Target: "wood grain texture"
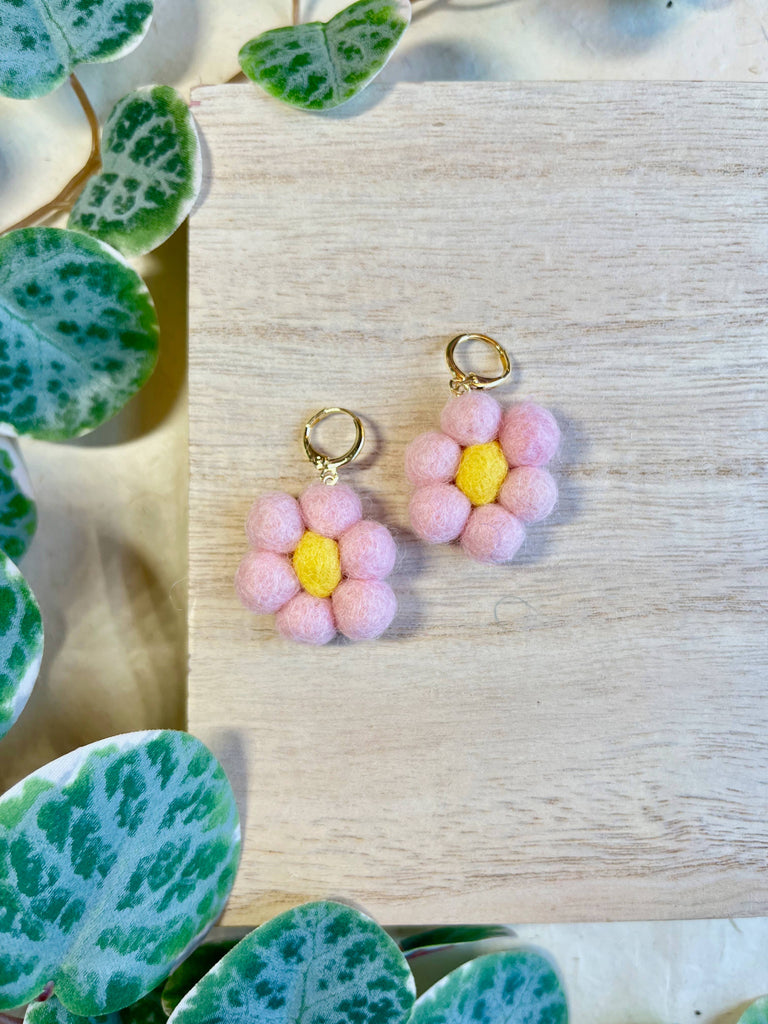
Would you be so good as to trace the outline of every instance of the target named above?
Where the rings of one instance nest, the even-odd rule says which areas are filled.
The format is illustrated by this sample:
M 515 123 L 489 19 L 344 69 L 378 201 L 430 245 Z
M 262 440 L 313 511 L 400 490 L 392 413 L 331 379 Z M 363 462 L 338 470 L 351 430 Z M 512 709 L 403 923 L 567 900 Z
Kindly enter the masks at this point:
M 553 921 L 768 914 L 766 551 L 766 315 L 768 311 L 768 152 L 765 86 L 622 84 L 450 84 L 373 88 L 336 116 L 308 116 L 278 105 L 247 85 L 197 89 L 193 104 L 208 153 L 204 199 L 192 218 L 190 248 L 190 639 L 189 728 L 217 752 L 234 782 L 245 821 L 244 854 L 226 923 L 254 923 L 304 899 L 334 895 L 358 901 L 385 922 Z M 379 643 L 306 650 L 276 637 L 271 622 L 239 609 L 231 579 L 244 549 L 243 518 L 257 493 L 278 486 L 297 493 L 313 478 L 298 438 L 305 418 L 329 403 L 364 413 L 370 430 L 366 457 L 343 475 L 396 533 L 401 552 L 393 582 L 401 604 L 393 629 Z M 562 497 L 553 518 L 531 529 L 523 552 L 511 566 L 493 569 L 469 562 L 455 547 L 425 548 L 408 533 L 402 453 L 414 434 L 435 426 L 448 393 L 443 346 L 460 330 L 484 331 L 506 344 L 515 358 L 514 382 L 495 393 L 504 403 L 527 395 L 555 410 L 565 434 L 557 467 Z

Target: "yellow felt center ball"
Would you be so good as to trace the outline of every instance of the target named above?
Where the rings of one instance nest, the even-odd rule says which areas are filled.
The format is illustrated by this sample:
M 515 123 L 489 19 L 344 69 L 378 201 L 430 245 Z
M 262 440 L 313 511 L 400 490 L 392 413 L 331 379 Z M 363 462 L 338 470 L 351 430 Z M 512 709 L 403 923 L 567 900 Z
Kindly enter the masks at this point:
M 303 589 L 313 596 L 321 598 L 329 597 L 341 580 L 341 572 L 339 548 L 335 540 L 322 536 L 311 531 L 305 531 L 293 555 L 293 568 Z
M 499 444 L 494 441 L 489 443 L 474 445 L 464 448 L 455 481 L 457 487 L 467 496 L 474 506 L 481 506 L 494 502 L 508 473 L 508 464 Z

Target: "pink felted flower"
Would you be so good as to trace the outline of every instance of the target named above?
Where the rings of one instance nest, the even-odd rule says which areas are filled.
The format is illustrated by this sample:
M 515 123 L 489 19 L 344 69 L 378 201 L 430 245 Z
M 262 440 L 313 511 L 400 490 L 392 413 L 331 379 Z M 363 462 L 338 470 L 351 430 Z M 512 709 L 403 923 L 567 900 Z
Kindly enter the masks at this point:
M 388 628 L 396 612 L 396 597 L 384 580 L 393 570 L 397 551 L 391 534 L 381 523 L 363 519 L 360 499 L 351 488 L 341 483 L 331 487 L 319 482 L 309 486 L 298 500 L 283 492 L 268 492 L 255 502 L 248 515 L 245 531 L 252 546 L 243 558 L 235 576 L 235 589 L 244 606 L 255 613 L 276 615 L 276 624 L 283 635 L 307 644 L 326 644 L 339 632 L 352 639 L 374 639 Z
M 408 510 L 413 531 L 427 543 L 444 543 L 459 539 L 468 555 L 482 562 L 502 563 L 512 559 L 525 538 L 524 525 L 540 521 L 551 513 L 557 500 L 557 485 L 545 467 L 557 450 L 561 432 L 551 412 L 531 402 L 518 403 L 504 412 L 498 402 L 482 390 L 469 390 L 449 401 L 441 415 L 442 432 L 431 431 L 416 438 L 405 452 L 406 475 L 415 487 Z

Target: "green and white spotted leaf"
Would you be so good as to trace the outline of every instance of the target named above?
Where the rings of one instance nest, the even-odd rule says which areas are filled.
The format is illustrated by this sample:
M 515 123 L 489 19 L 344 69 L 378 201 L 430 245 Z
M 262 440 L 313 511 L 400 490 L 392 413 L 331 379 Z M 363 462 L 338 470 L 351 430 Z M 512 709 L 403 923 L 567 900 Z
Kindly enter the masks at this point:
M 185 997 L 168 1020 L 174 1024 L 312 1024 L 404 1024 L 413 1006 L 415 987 L 408 965 L 394 941 L 370 918 L 344 905 L 318 901 L 295 908 L 262 925 L 239 943 Z
M 79 64 L 114 60 L 130 52 L 142 39 L 148 30 L 153 10 L 153 0 L 20 0 L 0 0 L 0 93 L 18 100 L 42 96 L 59 86 Z
M 280 28 L 266 32 L 246 43 L 239 52 L 239 63 L 244 73 L 268 92 L 287 103 L 304 109 L 325 110 L 338 106 L 355 96 L 382 70 L 397 46 L 411 19 L 411 0 L 358 0 L 326 23 L 314 22 Z
M 738 1024 L 768 1024 L 768 996 L 763 996 L 751 1004 L 739 1019 Z
M 470 925 L 468 926 L 443 926 L 414 933 L 401 939 L 399 943 L 401 949 L 407 953 L 460 944 L 477 943 L 491 939 L 504 938 L 515 938 L 515 931 L 503 925 Z
M 24 1024 L 121 1024 L 121 1018 L 119 1013 L 86 1017 L 75 1015 L 65 1007 L 55 996 L 51 997 L 41 1002 L 31 1002 L 27 1008 L 24 1018 Z
M 186 733 L 163 731 L 126 734 L 85 746 L 31 774 L 0 799 L 0 1009 L 21 1005 L 36 996 L 51 981 L 59 1001 L 72 1013 L 87 1017 L 117 1011 L 139 1000 L 163 981 L 220 913 L 233 883 L 239 854 L 239 821 L 233 793 L 221 765 L 201 742 Z
M 87 1017 L 76 1015 L 66 1008 L 54 995 L 42 1002 L 34 1001 L 28 1005 L 24 1018 L 24 1024 L 165 1024 L 167 1017 L 161 1006 L 161 985 L 136 1002 L 118 1012 Z
M 38 605 L 28 584 L 12 560 L 0 550 L 0 739 L 4 736 L 16 721 L 26 705 L 39 672 L 43 651 L 43 625 Z M 2 920 L 3 904 L 0 898 L 0 921 Z M 0 897 L 2 896 L 2 886 L 0 882 Z M 0 937 L 3 926 L 0 922 Z
M 157 358 L 158 322 L 151 296 L 138 274 L 114 250 L 98 240 L 74 231 L 37 227 L 12 232 L 0 238 L 0 429 L 50 440 L 64 440 L 90 431 L 116 414 L 150 377 Z
M 163 987 L 161 1000 L 163 1009 L 167 1016 L 172 1013 L 187 993 L 236 945 L 238 940 L 230 939 L 217 941 L 206 941 L 194 950 L 173 972 Z
M 399 944 L 413 972 L 418 994 L 422 993 L 432 986 L 439 980 L 464 963 L 484 955 L 508 949 L 518 949 L 521 945 L 513 930 L 504 926 L 447 926 L 416 933 L 400 940 Z
M 149 86 L 126 95 L 114 107 L 105 125 L 102 140 L 102 171 L 89 180 L 70 214 L 67 227 L 93 235 L 130 257 L 149 252 L 168 238 L 186 218 L 199 192 L 202 179 L 202 163 L 199 140 L 191 112 L 179 94 L 169 86 Z
M 567 1024 L 568 1018 L 566 999 L 556 972 L 548 961 L 537 952 L 518 950 L 490 954 L 466 963 L 439 981 L 417 1000 L 409 1024 Z
M 0 436 L 0 549 L 17 563 L 26 552 L 37 528 L 37 510 L 28 473 L 15 441 L 11 438 Z

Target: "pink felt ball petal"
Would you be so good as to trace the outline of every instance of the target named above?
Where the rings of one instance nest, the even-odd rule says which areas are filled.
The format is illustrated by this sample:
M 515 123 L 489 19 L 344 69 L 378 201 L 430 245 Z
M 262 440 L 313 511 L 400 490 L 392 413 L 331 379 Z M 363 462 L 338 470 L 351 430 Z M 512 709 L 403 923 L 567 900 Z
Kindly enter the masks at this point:
M 552 511 L 556 503 L 558 494 L 556 482 L 547 470 L 539 467 L 520 466 L 510 471 L 500 491 L 498 500 L 511 514 L 525 523 L 534 523 L 545 519 Z
M 249 541 L 254 547 L 280 553 L 292 553 L 304 532 L 304 525 L 298 503 L 295 498 L 283 492 L 269 492 L 260 497 L 250 509 L 246 523 L 246 533 Z
M 560 442 L 560 431 L 554 416 L 547 410 L 531 402 L 526 402 L 511 407 L 504 415 L 499 432 L 499 439 L 510 466 L 544 466 L 554 455 Z
M 342 533 L 361 518 L 362 514 L 361 502 L 357 494 L 351 487 L 341 483 L 331 486 L 318 482 L 309 486 L 300 497 L 299 502 L 303 517 L 309 529 L 316 533 L 335 540 Z
M 247 609 L 259 614 L 269 614 L 277 612 L 282 606 L 297 594 L 300 588 L 298 580 L 289 561 L 282 555 L 269 551 L 249 550 L 243 558 L 235 575 L 235 589 L 240 600 Z
M 302 591 L 281 608 L 276 617 L 276 623 L 279 630 L 283 635 L 298 642 L 313 645 L 324 645 L 334 638 L 337 631 L 330 598 L 319 598 Z
M 524 540 L 525 532 L 522 523 L 498 504 L 489 504 L 473 510 L 461 537 L 462 546 L 471 557 L 481 562 L 502 563 L 512 559 Z
M 418 488 L 412 496 L 409 507 L 410 522 L 414 531 L 420 538 L 429 543 L 445 543 L 456 539 L 464 528 L 471 509 L 471 502 L 458 488 L 451 484 L 439 483 Z
M 466 446 L 486 443 L 496 438 L 501 420 L 502 410 L 498 402 L 485 392 L 476 390 L 467 392 L 451 399 L 441 412 L 441 426 L 444 432 L 461 445 Z
M 459 465 L 461 450 L 458 444 L 446 434 L 434 431 L 421 434 L 413 440 L 406 450 L 405 457 L 405 471 L 410 482 L 416 486 L 453 480 Z
M 355 580 L 349 579 L 341 583 L 334 592 L 332 598 L 334 614 L 339 631 L 352 640 L 374 639 L 382 635 L 391 623 L 396 612 L 397 604 L 396 598 L 392 590 L 386 583 L 376 580 Z
M 396 546 L 390 533 L 382 524 L 367 520 L 361 520 L 343 533 L 339 540 L 342 573 L 347 577 L 362 580 L 371 580 L 382 579 L 389 575 L 394 567 L 396 556 Z

